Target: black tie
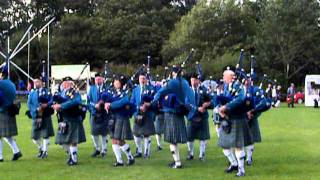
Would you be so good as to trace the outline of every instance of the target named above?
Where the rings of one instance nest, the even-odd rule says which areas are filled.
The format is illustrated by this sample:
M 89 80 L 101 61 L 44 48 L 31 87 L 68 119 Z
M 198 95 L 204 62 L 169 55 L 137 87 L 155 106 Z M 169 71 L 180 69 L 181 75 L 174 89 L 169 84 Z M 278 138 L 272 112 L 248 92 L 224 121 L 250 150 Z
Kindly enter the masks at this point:
M 197 89 L 194 89 L 195 95 L 195 101 L 198 106 L 198 94 Z

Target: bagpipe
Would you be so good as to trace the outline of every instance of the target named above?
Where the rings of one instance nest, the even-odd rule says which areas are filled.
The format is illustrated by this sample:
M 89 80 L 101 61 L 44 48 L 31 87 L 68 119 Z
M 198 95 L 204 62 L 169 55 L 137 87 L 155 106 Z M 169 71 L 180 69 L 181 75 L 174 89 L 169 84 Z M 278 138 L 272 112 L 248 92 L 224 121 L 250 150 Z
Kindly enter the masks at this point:
M 120 76 L 121 81 L 122 79 L 122 84 L 123 86 L 121 92 L 119 93 L 114 90 L 111 85 L 106 88 L 104 92 L 101 93 L 101 106 L 104 106 L 104 104 L 107 103 L 111 103 L 119 100 L 123 98 L 123 96 L 129 95 L 131 91 L 135 86 L 133 83 L 133 82 L 140 73 L 143 72 L 143 68 L 145 67 L 140 67 L 137 71 L 133 73 L 133 74 L 130 78 L 126 80 L 124 76 Z M 131 117 L 135 112 L 136 110 L 136 108 L 134 104 L 130 102 L 128 102 L 123 108 L 115 109 L 112 111 L 115 113 L 119 113 L 125 116 Z M 105 108 L 103 107 L 103 108 L 101 107 L 103 109 Z M 109 112 L 106 113 L 109 114 Z
M 183 101 L 184 102 L 180 102 L 178 99 L 177 94 L 181 93 L 185 93 L 180 91 L 182 89 L 177 87 L 172 89 L 172 93 L 170 93 L 166 95 L 163 97 L 161 97 L 162 99 L 159 104 L 161 103 L 161 107 L 162 107 L 165 109 L 169 109 L 174 110 L 176 114 L 183 115 L 188 115 L 188 114 L 190 111 L 191 107 Z M 195 52 L 196 51 L 192 48 L 190 52 L 184 61 L 178 66 L 173 65 L 171 70 L 177 73 L 177 79 L 181 84 L 182 82 L 182 74 L 183 68 L 186 68 L 188 63 L 191 61 Z M 170 73 L 167 79 L 166 76 L 169 70 L 166 66 L 165 70 L 165 74 L 164 79 L 165 80 L 164 84 L 166 83 L 170 83 L 168 82 L 171 78 L 171 77 Z M 189 85 L 188 88 L 190 88 Z
M 82 122 L 85 118 L 87 109 L 86 105 L 85 105 L 81 103 L 81 104 L 73 106 L 65 110 L 57 112 L 58 123 L 59 122 L 63 122 L 63 115 L 78 116 L 80 115 Z M 53 103 L 56 104 L 61 104 L 66 102 L 69 100 L 73 99 L 79 92 L 76 88 L 77 87 L 72 87 L 65 91 L 65 95 L 64 97 L 60 94 L 62 93 L 55 93 L 53 97 Z
M 47 105 L 45 106 L 42 105 L 47 104 L 51 101 L 52 97 L 50 93 L 44 88 L 43 88 L 39 91 L 38 96 L 38 98 L 39 106 L 36 111 L 36 118 L 38 119 L 42 119 L 44 117 L 48 117 L 54 114 L 54 112 L 53 108 Z M 31 120 L 32 118 L 30 111 L 29 109 L 27 112 L 26 110 L 26 114 Z
M 67 114 L 73 116 L 78 116 L 80 115 L 82 121 L 85 119 L 87 110 L 87 106 L 81 103 L 82 104 L 76 105 L 67 109 L 66 110 L 57 112 L 58 123 L 59 122 L 63 122 L 63 114 Z M 69 100 L 74 98 L 78 93 L 79 95 L 79 91 L 77 87 L 79 85 L 75 84 L 74 85 L 74 86 L 65 91 L 65 96 L 62 96 L 62 92 L 58 92 L 60 91 L 55 92 L 52 99 L 54 104 L 61 104 Z M 86 69 L 89 64 L 90 63 L 86 63 L 78 77 L 77 76 L 76 82 L 78 82 L 85 69 Z

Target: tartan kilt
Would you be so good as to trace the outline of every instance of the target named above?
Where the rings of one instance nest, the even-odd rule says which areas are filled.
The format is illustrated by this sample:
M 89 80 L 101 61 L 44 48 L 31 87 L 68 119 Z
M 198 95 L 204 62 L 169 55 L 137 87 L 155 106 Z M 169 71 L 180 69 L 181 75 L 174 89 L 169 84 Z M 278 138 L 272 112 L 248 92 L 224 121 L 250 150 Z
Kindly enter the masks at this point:
M 150 136 L 155 134 L 155 128 L 154 124 L 155 114 L 151 112 L 146 114 L 144 121 L 142 125 L 138 125 L 135 121 L 133 127 L 133 132 L 134 136 L 139 137 L 143 136 L 146 137 Z
M 42 127 L 41 129 L 37 129 L 36 126 L 36 120 L 32 120 L 32 124 L 31 137 L 32 139 L 37 140 L 41 138 L 45 138 L 46 139 L 54 136 L 54 131 L 52 123 L 52 119 L 51 116 L 47 116 L 49 117 L 44 117 L 42 121 Z
M 82 122 L 78 121 L 70 120 L 63 117 L 68 127 L 67 132 L 63 134 L 58 131 L 56 137 L 56 144 L 79 144 L 83 142 L 86 142 L 86 140 L 84 128 Z
M 102 136 L 106 136 L 108 133 L 108 121 L 107 116 L 103 115 L 98 115 L 100 116 L 95 115 L 91 115 L 90 118 L 91 135 L 96 136 L 100 135 Z
M 115 115 L 115 123 L 113 132 L 111 131 L 110 130 L 110 135 L 112 139 L 121 140 L 133 140 L 133 136 L 130 124 L 129 117 L 116 114 Z
M 260 129 L 259 125 L 258 118 L 256 115 L 254 118 L 248 121 L 248 125 L 251 133 L 252 135 L 252 137 L 253 143 L 257 143 L 261 142 L 261 136 Z
M 156 115 L 154 124 L 155 128 L 155 133 L 159 135 L 163 134 L 164 132 L 164 113 L 161 113 Z
M 210 139 L 210 135 L 209 126 L 208 117 L 203 117 L 197 126 L 192 121 L 188 121 L 187 124 L 187 140 L 190 142 L 194 141 L 195 139 L 200 140 L 206 140 Z
M 232 117 L 234 118 L 230 118 L 230 119 L 232 123 L 231 128 L 231 132 L 229 133 L 227 133 L 223 130 L 220 131 L 220 135 L 218 141 L 218 145 L 223 148 L 225 149 L 234 148 L 242 148 L 246 146 L 251 145 L 253 142 L 251 133 L 248 125 L 247 120 L 245 117 Z
M 18 135 L 18 132 L 16 122 L 16 118 L 14 115 L 13 117 L 7 114 L 9 113 L 5 111 L 4 112 L 0 112 L 0 138 L 3 137 L 10 137 Z
M 165 141 L 171 144 L 186 143 L 187 141 L 187 132 L 184 117 L 183 115 L 178 115 L 174 113 L 170 112 L 165 112 L 164 117 L 164 141 Z

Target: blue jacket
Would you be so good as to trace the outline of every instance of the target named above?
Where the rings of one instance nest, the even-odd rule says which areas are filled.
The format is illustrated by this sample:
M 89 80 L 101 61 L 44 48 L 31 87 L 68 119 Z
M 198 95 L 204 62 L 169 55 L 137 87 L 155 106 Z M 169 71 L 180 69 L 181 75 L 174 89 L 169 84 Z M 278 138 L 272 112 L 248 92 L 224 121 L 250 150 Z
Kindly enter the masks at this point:
M 145 85 L 144 92 L 141 92 L 141 90 L 142 90 L 140 85 L 136 87 L 135 87 L 132 92 L 130 100 L 131 104 L 132 102 L 136 107 L 136 111 L 134 115 L 137 115 L 139 111 L 140 105 L 142 104 L 142 100 L 144 95 L 146 96 L 150 96 L 150 98 L 154 98 L 152 97 L 154 94 L 155 90 L 153 86 L 149 85 Z M 150 109 L 149 112 L 151 112 Z
M 235 83 L 233 86 L 233 90 L 234 88 L 236 92 L 231 101 L 226 104 L 226 111 L 229 116 L 229 117 L 236 116 L 242 116 L 242 117 L 246 115 L 247 109 L 245 106 L 246 99 L 246 95 L 244 90 L 243 87 L 239 86 L 238 87 Z
M 35 89 L 31 90 L 31 91 L 28 96 L 27 106 L 30 112 L 30 114 L 32 118 L 32 119 L 36 119 L 37 113 L 37 109 L 39 106 L 40 105 L 39 100 L 39 91 L 38 91 Z M 48 95 L 49 100 L 48 105 L 49 106 L 53 105 L 52 104 L 52 99 L 51 95 Z M 42 91 L 47 94 L 48 94 L 48 90 L 44 88 L 42 88 L 41 91 Z
M 87 96 L 87 106 L 91 114 L 91 115 L 95 115 L 96 114 L 96 110 L 95 105 L 100 101 L 101 97 L 101 93 L 96 85 L 92 85 L 92 87 L 91 85 L 88 93 Z
M 16 88 L 14 84 L 9 80 L 7 79 L 3 79 L 5 80 L 0 80 L 0 91 L 1 91 L 3 95 L 2 102 L 0 106 L 0 112 L 4 112 L 6 109 L 6 107 L 12 105 L 16 97 Z
M 204 102 L 205 96 L 209 96 L 211 95 L 207 94 L 207 90 L 204 86 L 200 86 L 198 89 L 198 90 L 197 94 L 198 92 L 197 98 L 195 92 L 192 88 L 192 93 L 194 94 L 195 98 L 196 107 L 199 108 L 197 107 L 201 107 Z M 197 115 L 201 115 L 203 118 L 207 118 L 209 115 L 207 110 L 203 113 L 201 113 L 197 111 L 196 112 Z
M 168 82 L 166 86 L 164 86 L 158 91 L 154 97 L 154 98 L 153 102 L 157 102 L 161 99 L 160 98 L 165 96 L 168 94 L 174 93 L 177 99 L 178 103 L 188 105 L 190 108 L 189 114 L 187 116 L 188 120 L 189 119 L 193 118 L 197 110 L 197 108 L 195 104 L 195 99 L 194 94 L 188 83 L 184 78 L 180 77 L 174 79 L 172 79 Z M 176 110 L 172 109 L 173 112 Z

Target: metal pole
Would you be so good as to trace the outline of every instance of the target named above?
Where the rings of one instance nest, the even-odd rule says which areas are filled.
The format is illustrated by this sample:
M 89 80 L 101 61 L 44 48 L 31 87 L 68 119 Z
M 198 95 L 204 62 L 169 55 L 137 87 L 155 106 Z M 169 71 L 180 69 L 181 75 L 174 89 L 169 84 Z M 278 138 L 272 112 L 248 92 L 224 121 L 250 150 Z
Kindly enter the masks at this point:
M 31 24 L 23 36 L 20 40 L 16 47 L 15 48 L 12 52 L 13 53 L 15 53 L 18 48 L 22 42 L 29 33 L 33 25 Z
M 21 72 L 25 75 L 30 79 L 33 81 L 35 79 L 33 78 L 29 75 L 17 65 L 13 62 L 11 61 L 9 62 Z
M 49 57 L 50 53 L 50 27 L 49 24 L 47 29 L 48 31 L 48 36 L 47 38 L 48 42 L 47 57 L 47 88 L 50 92 L 50 83 L 49 85 L 50 81 L 49 79 L 50 77 L 50 55 Z
M 0 55 L 4 57 L 6 59 L 7 59 L 6 55 L 0 51 Z
M 8 79 L 10 79 L 10 62 L 9 64 L 10 60 L 9 57 L 7 57 L 7 61 L 8 73 Z M 8 47 L 7 52 L 8 56 L 9 56 L 10 52 L 10 38 L 8 35 L 8 40 L 7 38 L 8 42 L 8 44 L 7 44 L 8 46 L 7 49 Z
M 38 35 L 41 34 L 44 29 L 51 23 L 56 19 L 54 18 L 52 19 L 44 26 L 35 34 L 24 44 L 19 48 L 16 52 L 12 53 L 9 59 L 11 59 L 18 53 L 31 41 Z
M 28 44 L 28 58 L 27 56 L 28 60 L 27 69 L 28 77 L 30 74 L 30 41 Z M 30 38 L 30 32 L 28 32 L 28 41 Z M 29 85 L 29 77 L 27 80 L 27 84 Z

